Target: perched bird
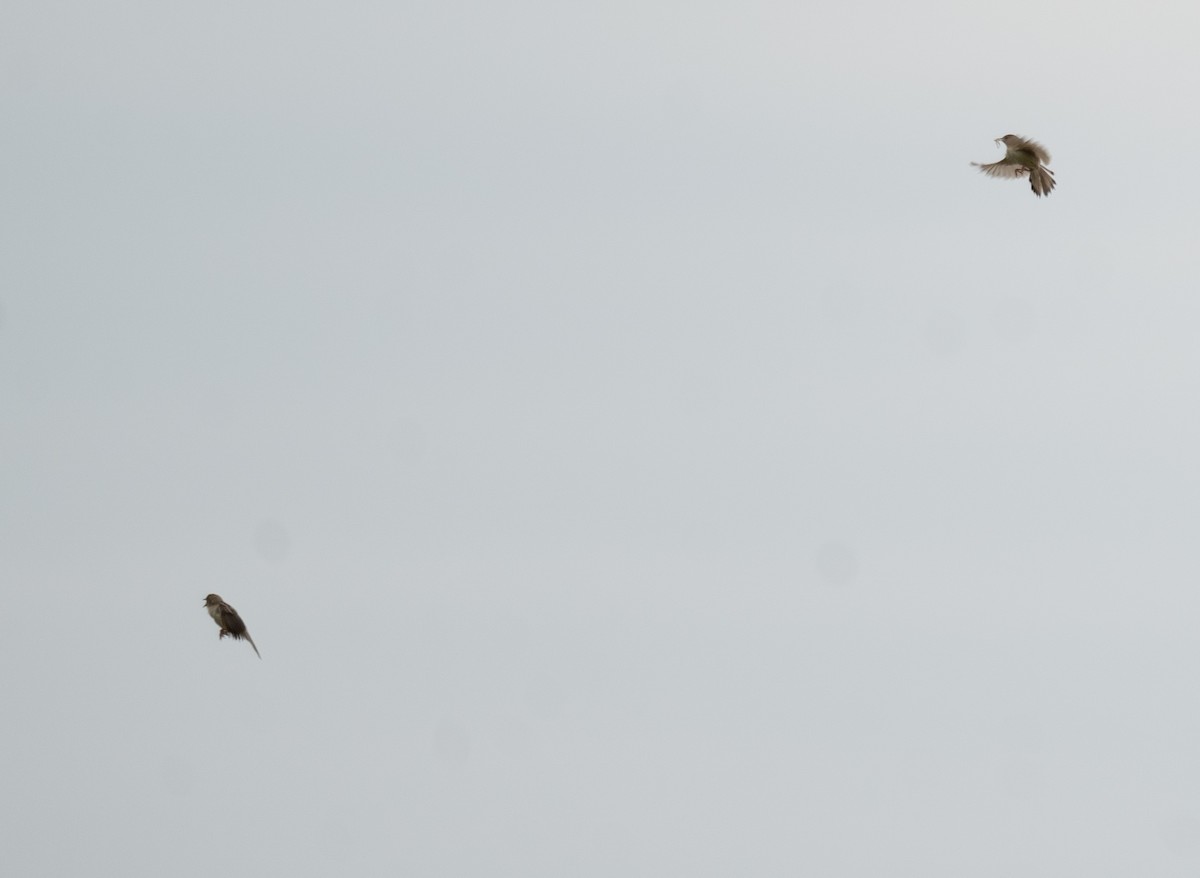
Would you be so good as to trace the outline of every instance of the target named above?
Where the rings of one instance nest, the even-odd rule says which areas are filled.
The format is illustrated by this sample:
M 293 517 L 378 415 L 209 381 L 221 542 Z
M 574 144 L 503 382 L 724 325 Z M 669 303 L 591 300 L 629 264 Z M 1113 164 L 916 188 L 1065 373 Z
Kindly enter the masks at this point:
M 1003 143 L 1006 147 L 1006 155 L 1002 160 L 989 164 L 971 163 L 985 173 L 994 177 L 1007 178 L 1019 178 L 1028 174 L 1033 192 L 1038 196 L 1048 195 L 1056 185 L 1053 172 L 1044 166 L 1052 161 L 1046 149 L 1040 143 L 1009 134 L 996 139 L 995 143 Z
M 224 638 L 227 634 L 236 640 L 243 639 L 249 642 L 261 660 L 261 655 L 248 632 L 247 627 L 237 612 L 217 594 L 209 594 L 204 601 L 210 615 L 220 628 L 219 639 Z

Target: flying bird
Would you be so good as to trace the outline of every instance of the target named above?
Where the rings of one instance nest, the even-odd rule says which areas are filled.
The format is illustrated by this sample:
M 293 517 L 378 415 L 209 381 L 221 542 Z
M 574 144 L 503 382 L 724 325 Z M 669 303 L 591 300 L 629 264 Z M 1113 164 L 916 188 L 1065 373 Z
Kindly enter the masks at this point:
M 996 139 L 995 143 L 1002 143 L 1007 147 L 1004 159 L 991 164 L 971 163 L 990 176 L 1010 179 L 1029 175 L 1032 191 L 1039 197 L 1050 194 L 1056 184 L 1053 172 L 1044 166 L 1052 161 L 1048 152 L 1040 143 L 1011 134 Z
M 210 615 L 220 628 L 219 639 L 223 638 L 227 635 L 236 640 L 244 639 L 250 644 L 261 660 L 261 655 L 248 632 L 246 625 L 234 608 L 227 603 L 217 594 L 209 594 L 204 601 Z

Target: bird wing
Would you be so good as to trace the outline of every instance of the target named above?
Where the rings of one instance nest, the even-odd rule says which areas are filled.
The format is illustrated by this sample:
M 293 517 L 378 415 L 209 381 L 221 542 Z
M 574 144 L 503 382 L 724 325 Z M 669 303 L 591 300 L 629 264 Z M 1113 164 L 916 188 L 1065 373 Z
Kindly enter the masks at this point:
M 1021 165 L 1002 160 L 991 164 L 971 163 L 974 166 L 979 168 L 981 172 L 994 177 L 1009 179 L 1019 178 L 1024 176 L 1027 172 L 1027 168 Z
M 1019 137 L 1015 137 L 1016 142 L 1009 145 L 1009 149 L 1016 149 L 1028 151 L 1037 157 L 1038 161 L 1043 164 L 1049 164 L 1051 160 L 1050 154 L 1042 145 L 1034 141 Z
M 242 637 L 246 632 L 246 625 L 235 610 L 227 604 L 223 604 L 221 608 L 221 627 L 232 635 L 236 639 Z

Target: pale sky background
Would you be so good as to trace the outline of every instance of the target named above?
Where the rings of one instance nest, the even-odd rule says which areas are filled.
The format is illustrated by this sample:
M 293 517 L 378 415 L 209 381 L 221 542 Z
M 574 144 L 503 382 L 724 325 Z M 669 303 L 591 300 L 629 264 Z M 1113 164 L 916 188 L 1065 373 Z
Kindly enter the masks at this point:
M 1196 4 L 739 2 L 9 3 L 0 8 L 0 456 L 0 694 L 0 852 L 8 876 L 481 876 L 612 878 L 630 876 L 1195 876 L 1200 869 L 1200 162 L 1200 8 Z M 1045 143 L 1060 185 L 1047 200 L 968 166 L 1001 155 L 992 139 L 1011 132 Z M 261 650 L 219 639 L 201 601 L 214 590 L 240 610 Z

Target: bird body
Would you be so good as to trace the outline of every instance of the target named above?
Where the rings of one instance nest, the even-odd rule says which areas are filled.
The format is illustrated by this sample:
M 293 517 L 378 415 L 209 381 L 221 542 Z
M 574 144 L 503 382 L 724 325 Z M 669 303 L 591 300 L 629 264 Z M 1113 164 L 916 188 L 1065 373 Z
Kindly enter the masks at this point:
M 208 594 L 205 600 L 205 604 L 211 617 L 220 628 L 219 639 L 223 639 L 227 635 L 236 640 L 244 639 L 250 644 L 261 660 L 261 655 L 248 632 L 246 625 L 234 608 L 222 600 L 220 596 L 215 594 Z
M 1002 160 L 991 164 L 971 163 L 990 176 L 1012 179 L 1029 175 L 1032 191 L 1039 197 L 1050 194 L 1056 184 L 1053 171 L 1045 167 L 1051 160 L 1049 153 L 1041 144 L 1009 133 L 995 142 L 1005 144 L 1006 154 Z

